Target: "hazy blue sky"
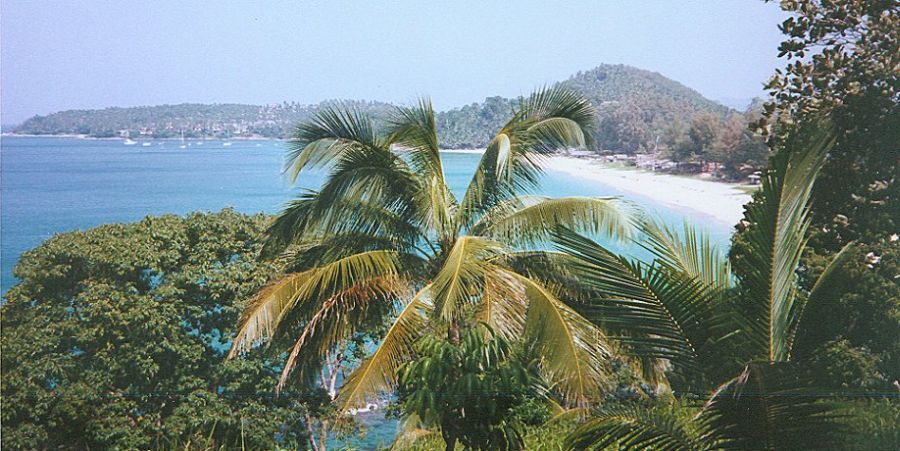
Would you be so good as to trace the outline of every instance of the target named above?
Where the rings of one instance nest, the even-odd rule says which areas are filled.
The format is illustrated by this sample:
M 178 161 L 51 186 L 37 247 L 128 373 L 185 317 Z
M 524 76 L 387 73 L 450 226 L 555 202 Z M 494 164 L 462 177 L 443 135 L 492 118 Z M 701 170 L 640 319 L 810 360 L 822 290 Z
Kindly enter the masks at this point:
M 462 105 L 493 95 L 514 96 L 602 63 L 622 63 L 656 71 L 682 82 L 711 98 L 748 98 L 762 93 L 761 84 L 781 64 L 776 58 L 776 48 L 781 39 L 776 25 L 784 18 L 777 5 L 752 0 L 527 2 L 495 1 L 357 1 L 212 2 L 180 1 L 39 1 L 3 0 L 0 9 L 0 91 L 3 123 L 18 122 L 34 114 L 43 114 L 63 109 L 192 102 L 272 103 L 289 100 L 312 103 L 331 98 L 354 98 L 406 102 L 428 93 L 439 110 Z

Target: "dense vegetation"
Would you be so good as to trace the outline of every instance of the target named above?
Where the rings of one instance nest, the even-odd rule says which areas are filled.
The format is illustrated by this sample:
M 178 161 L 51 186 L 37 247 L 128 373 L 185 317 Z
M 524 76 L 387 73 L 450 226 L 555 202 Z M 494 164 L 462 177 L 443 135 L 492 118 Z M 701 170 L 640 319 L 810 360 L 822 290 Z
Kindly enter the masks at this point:
M 385 139 L 375 132 L 371 118 L 348 109 L 327 109 L 300 126 L 291 144 L 289 170 L 294 179 L 317 167 L 329 170 L 329 176 L 318 190 L 306 192 L 292 202 L 272 224 L 266 250 L 289 260 L 290 268 L 255 297 L 243 312 L 231 356 L 254 350 L 260 341 L 271 340 L 288 345 L 281 349 L 289 355 L 278 387 L 292 381 L 315 381 L 322 363 L 334 359 L 342 343 L 370 325 L 387 322 L 391 325 L 378 337 L 378 348 L 347 376 L 334 402 L 339 413 L 360 407 L 396 385 L 401 365 L 418 356 L 416 342 L 427 335 L 451 342 L 451 347 L 440 348 L 450 353 L 475 325 L 483 322 L 505 340 L 517 344 L 535 364 L 529 365 L 567 406 L 586 405 L 601 395 L 611 372 L 611 348 L 598 330 L 562 301 L 553 287 L 541 283 L 541 275 L 559 264 L 555 255 L 539 247 L 558 226 L 616 237 L 628 236 L 632 229 L 628 210 L 616 199 L 581 197 L 550 199 L 522 194 L 537 185 L 540 157 L 563 147 L 582 147 L 595 117 L 595 110 L 582 96 L 560 87 L 539 91 L 521 102 L 487 148 L 463 196 L 457 199 L 445 181 L 434 112 L 424 99 L 415 107 L 394 109 Z M 442 418 L 447 447 L 480 439 L 497 444 L 496 434 L 505 435 L 504 419 L 484 425 L 484 434 L 467 433 L 475 418 L 462 407 L 469 402 L 459 398 L 456 412 L 447 412 L 443 403 L 420 402 L 415 412 L 427 423 Z M 465 421 L 453 431 L 447 429 L 447 417 Z M 498 384 L 508 386 L 507 374 L 500 372 Z
M 453 112 L 495 132 L 483 138 L 488 147 L 462 199 L 455 198 L 444 181 L 438 134 L 458 121 L 445 121 L 424 101 L 414 107 L 379 109 L 374 118 L 356 109 L 333 105 L 313 112 L 295 131 L 290 158 L 294 178 L 317 166 L 331 171 L 320 189 L 298 196 L 275 221 L 225 212 L 214 215 L 171 216 L 61 235 L 25 255 L 15 272 L 22 282 L 10 291 L 2 308 L 3 438 L 5 447 L 143 448 L 191 447 L 328 447 L 327 436 L 345 428 L 346 412 L 396 387 L 394 412 L 404 420 L 396 445 L 401 449 L 900 449 L 900 407 L 896 397 L 900 363 L 900 252 L 898 190 L 900 11 L 895 2 L 875 0 L 782 1 L 792 16 L 781 25 L 787 37 L 780 50 L 790 63 L 770 81 L 771 101 L 743 118 L 692 102 L 690 93 L 673 84 L 659 93 L 636 82 L 647 106 L 670 98 L 691 117 L 660 119 L 666 153 L 681 161 L 715 161 L 741 153 L 740 160 L 767 161 L 760 190 L 746 207 L 727 257 L 694 227 L 667 228 L 611 199 L 583 198 L 545 199 L 521 195 L 534 187 L 541 155 L 604 138 L 603 128 L 647 151 L 655 121 L 634 98 L 592 103 L 565 83 L 597 84 L 614 77 L 593 71 L 516 101 L 498 98 Z M 589 234 L 629 240 L 645 249 L 643 260 L 615 253 Z M 641 119 L 648 129 L 618 128 L 614 115 Z M 661 85 L 652 73 L 631 78 Z M 348 361 L 356 368 L 342 379 Z
M 791 136 L 818 128 L 820 116 L 829 118 L 835 131 L 835 145 L 812 192 L 810 245 L 803 261 L 809 276 L 802 283 L 810 289 L 811 277 L 822 272 L 826 260 L 852 241 L 857 243 L 843 283 L 835 285 L 835 300 L 831 306 L 809 313 L 817 317 L 818 334 L 830 337 L 822 346 L 820 360 L 831 386 L 891 390 L 900 377 L 900 288 L 897 277 L 900 251 L 900 169 L 900 58 L 900 10 L 895 2 L 846 0 L 785 2 L 782 8 L 794 14 L 781 25 L 786 37 L 778 52 L 789 61 L 784 71 L 778 71 L 768 83 L 771 98 L 756 126 L 768 135 L 768 143 L 774 148 Z M 740 259 L 744 242 L 742 232 L 735 237 L 733 255 Z
M 306 436 L 304 421 L 305 406 L 294 397 L 270 397 L 281 362 L 255 354 L 239 361 L 222 362 L 243 301 L 262 285 L 275 268 L 269 263 L 257 262 L 261 234 L 268 220 L 264 215 L 245 216 L 227 210 L 220 213 L 154 217 L 130 225 L 110 224 L 86 231 L 61 234 L 23 255 L 14 272 L 21 281 L 4 296 L 0 342 L 3 440 L 4 449 L 163 449 L 224 446 L 272 449 L 278 445 L 301 448 Z
M 315 105 L 303 105 L 295 103 L 286 103 L 260 106 L 239 104 L 183 104 L 122 108 L 116 107 L 99 110 L 69 110 L 30 118 L 13 130 L 13 133 L 48 135 L 61 134 L 76 134 L 96 137 L 167 138 L 196 138 L 205 137 L 228 138 L 239 136 L 255 136 L 277 138 L 288 136 L 297 123 L 309 119 L 318 109 L 338 102 L 328 101 Z M 340 102 L 352 105 L 377 117 L 389 106 L 378 102 Z
M 316 112 L 335 103 L 330 101 L 314 105 L 287 103 L 263 106 L 230 104 L 205 105 L 191 104 L 93 110 L 74 110 L 33 117 L 16 129 L 17 133 L 44 134 L 82 134 L 99 137 L 119 136 L 120 132 L 129 131 L 131 135 L 164 138 L 180 137 L 183 130 L 186 137 L 216 136 L 223 137 L 256 135 L 277 138 L 290 137 L 296 123 L 311 119 Z M 600 110 L 601 127 L 594 131 L 594 140 L 601 148 L 634 152 L 654 149 L 656 139 L 669 124 L 677 120 L 689 122 L 693 116 L 705 112 L 724 118 L 730 109 L 704 98 L 697 92 L 659 74 L 623 65 L 602 65 L 594 69 L 577 74 L 559 84 L 582 94 Z M 442 146 L 452 148 L 484 148 L 493 137 L 492 133 L 503 125 L 519 100 L 500 97 L 489 97 L 483 101 L 437 114 L 437 124 Z M 390 105 L 376 102 L 348 102 L 371 116 L 379 123 Z

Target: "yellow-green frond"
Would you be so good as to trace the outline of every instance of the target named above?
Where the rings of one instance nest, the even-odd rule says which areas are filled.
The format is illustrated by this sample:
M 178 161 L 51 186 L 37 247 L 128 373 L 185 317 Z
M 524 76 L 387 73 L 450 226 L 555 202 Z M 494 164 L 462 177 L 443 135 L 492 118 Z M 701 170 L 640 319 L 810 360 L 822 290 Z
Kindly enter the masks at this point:
M 539 198 L 535 201 L 504 216 L 497 218 L 490 214 L 485 215 L 484 221 L 473 227 L 473 232 L 516 245 L 526 246 L 545 242 L 556 229 L 563 227 L 593 235 L 600 234 L 617 239 L 624 239 L 632 236 L 635 231 L 633 215 L 630 207 L 622 201 L 614 198 L 576 197 L 565 197 L 561 198 Z
M 286 276 L 263 290 L 252 300 L 241 316 L 239 328 L 229 355 L 233 357 L 238 351 L 248 349 L 261 340 L 270 338 L 286 314 L 299 304 L 312 303 L 320 303 L 342 291 L 373 279 L 401 274 L 398 252 L 378 250 L 355 254 L 303 272 Z
M 416 340 L 425 333 L 431 308 L 431 286 L 426 286 L 403 308 L 386 333 L 375 352 L 350 374 L 340 389 L 337 401 L 338 410 L 342 413 L 356 406 L 362 405 L 370 397 L 394 387 L 397 381 L 397 371 L 413 354 Z
M 531 343 L 540 359 L 541 370 L 557 392 L 571 405 L 584 406 L 595 400 L 608 376 L 608 369 L 606 362 L 612 354 L 612 347 L 606 342 L 606 338 L 600 330 L 560 300 L 547 288 L 525 276 L 515 275 L 524 286 L 529 303 L 527 313 L 525 333 L 526 340 Z
M 486 274 L 495 267 L 489 260 L 504 250 L 499 243 L 475 236 L 464 236 L 458 239 L 449 253 L 444 264 L 432 280 L 432 292 L 434 296 L 435 316 L 447 321 L 452 321 L 458 318 L 460 314 L 460 308 L 465 304 L 474 302 L 479 299 L 484 290 Z

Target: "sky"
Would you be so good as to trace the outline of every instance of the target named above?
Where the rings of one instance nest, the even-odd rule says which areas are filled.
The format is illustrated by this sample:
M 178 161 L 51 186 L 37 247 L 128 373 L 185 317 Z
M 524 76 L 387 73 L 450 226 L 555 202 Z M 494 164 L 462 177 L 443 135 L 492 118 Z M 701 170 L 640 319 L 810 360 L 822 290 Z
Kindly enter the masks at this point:
M 660 0 L 547 2 L 543 1 L 236 1 L 218 2 L 153 0 L 149 1 L 61 1 L 3 0 L 0 4 L 0 123 L 15 124 L 33 115 L 63 110 L 179 103 L 275 103 L 283 101 L 314 103 L 328 99 L 363 99 L 407 103 L 422 95 L 429 95 L 439 110 L 465 105 L 493 95 L 516 96 L 604 63 L 625 64 L 662 73 L 713 99 L 731 101 L 763 95 L 762 84 L 783 62 L 776 58 L 781 35 L 777 26 L 785 17 L 776 4 L 747 0 L 665 1 Z

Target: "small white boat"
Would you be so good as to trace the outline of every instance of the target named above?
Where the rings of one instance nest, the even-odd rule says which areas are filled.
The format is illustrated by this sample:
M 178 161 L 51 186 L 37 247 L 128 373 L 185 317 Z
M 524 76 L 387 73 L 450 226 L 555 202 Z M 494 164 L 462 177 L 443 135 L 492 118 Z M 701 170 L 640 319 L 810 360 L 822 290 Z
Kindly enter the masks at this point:
M 373 411 L 378 410 L 379 406 L 377 404 L 373 403 L 368 403 L 365 407 L 357 409 L 349 409 L 349 413 L 352 415 L 356 415 L 360 413 L 365 413 Z
M 232 143 L 230 142 L 225 142 L 224 141 L 223 146 L 227 147 L 232 145 Z
M 127 138 L 123 141 L 124 145 L 133 145 L 137 144 L 137 142 L 128 138 Z
M 186 149 L 187 147 L 187 146 L 183 144 L 178 147 L 181 149 Z
M 143 142 L 142 145 L 143 147 L 147 147 L 151 146 L 151 143 L 149 142 Z

